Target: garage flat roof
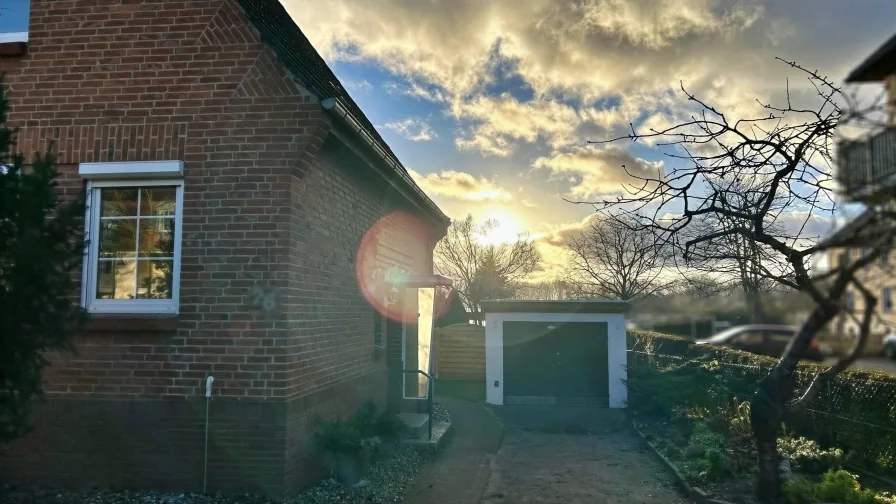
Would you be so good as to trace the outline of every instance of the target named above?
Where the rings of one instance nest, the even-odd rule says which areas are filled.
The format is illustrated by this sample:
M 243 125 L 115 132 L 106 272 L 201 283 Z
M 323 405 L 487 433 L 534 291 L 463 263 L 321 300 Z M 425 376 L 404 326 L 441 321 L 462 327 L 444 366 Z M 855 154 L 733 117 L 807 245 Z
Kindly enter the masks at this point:
M 631 303 L 627 301 L 595 300 L 490 300 L 481 302 L 482 311 L 488 313 L 621 313 L 628 312 L 631 307 Z

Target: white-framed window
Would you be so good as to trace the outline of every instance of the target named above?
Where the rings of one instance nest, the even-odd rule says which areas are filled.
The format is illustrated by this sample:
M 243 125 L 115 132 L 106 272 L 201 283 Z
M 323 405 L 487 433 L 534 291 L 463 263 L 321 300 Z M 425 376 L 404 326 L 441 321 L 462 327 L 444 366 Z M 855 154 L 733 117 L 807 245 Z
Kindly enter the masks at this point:
M 183 205 L 183 179 L 125 179 L 116 180 L 92 180 L 88 182 L 87 210 L 85 222 L 87 227 L 88 252 L 85 257 L 82 287 L 82 302 L 90 313 L 177 313 L 179 304 L 180 266 Z
M 882 289 L 882 299 L 883 311 L 886 313 L 891 313 L 893 310 L 893 304 L 892 289 L 888 287 Z
M 5 0 L 0 3 L 0 43 L 17 42 L 27 42 L 29 29 L 29 13 L 31 0 Z

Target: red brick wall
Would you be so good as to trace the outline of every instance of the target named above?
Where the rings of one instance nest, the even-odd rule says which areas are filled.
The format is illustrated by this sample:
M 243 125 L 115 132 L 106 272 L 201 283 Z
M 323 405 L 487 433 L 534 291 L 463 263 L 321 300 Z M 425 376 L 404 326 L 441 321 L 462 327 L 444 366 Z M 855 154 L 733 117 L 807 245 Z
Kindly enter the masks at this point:
M 177 332 L 163 345 L 141 345 L 139 334 L 88 335 L 80 344 L 80 355 L 58 360 L 48 376 L 51 396 L 88 393 L 102 397 L 139 396 L 185 397 L 201 393 L 204 377 L 214 373 L 218 395 L 263 397 L 283 394 L 287 365 L 285 353 L 285 316 L 253 310 L 249 305 L 250 290 L 258 285 L 270 291 L 286 288 L 285 265 L 290 252 L 287 231 L 291 172 L 309 147 L 309 140 L 324 119 L 317 101 L 293 82 L 230 0 L 168 2 L 52 1 L 33 0 L 28 56 L 0 59 L 11 101 L 10 123 L 20 127 L 19 150 L 27 155 L 47 148 L 53 140 L 68 183 L 81 187 L 75 171 L 79 162 L 178 159 L 186 162 L 180 312 Z
M 170 491 L 201 491 L 204 473 L 204 452 L 206 400 L 202 397 L 176 401 L 140 400 L 95 400 L 84 397 L 68 396 L 35 407 L 35 433 L 16 442 L 0 455 L 0 482 L 81 489 L 113 487 L 117 489 L 142 488 Z M 277 497 L 284 495 L 284 454 L 287 406 L 281 401 L 240 401 L 226 398 L 212 400 L 209 405 L 208 485 L 209 491 L 265 493 Z
M 291 490 L 309 482 L 306 453 L 309 417 L 314 411 L 343 414 L 369 398 L 382 401 L 385 390 L 345 386 L 383 373 L 385 362 L 373 353 L 373 314 L 355 281 L 354 257 L 365 230 L 392 209 L 404 206 L 401 199 L 356 159 L 335 154 L 344 150 L 331 134 L 332 121 L 311 96 L 279 64 L 233 0 L 70 0 L 32 0 L 28 55 L 0 59 L 0 71 L 10 95 L 10 125 L 21 127 L 18 150 L 28 156 L 53 145 L 63 171 L 63 191 L 80 191 L 84 185 L 77 175 L 77 163 L 104 161 L 184 160 L 185 171 L 180 313 L 173 326 L 148 328 L 145 321 L 126 321 L 101 333 L 90 329 L 78 340 L 78 354 L 53 357 L 45 385 L 49 397 L 86 405 L 89 399 L 129 401 L 162 411 L 203 395 L 206 375 L 215 375 L 215 397 L 222 406 L 252 399 L 304 404 L 335 386 L 330 397 L 346 399 L 336 403 L 314 400 L 314 407 L 275 421 L 291 425 L 272 438 L 288 444 L 280 449 L 263 449 L 244 464 L 284 466 L 284 451 L 289 451 L 286 472 L 302 466 L 304 476 L 286 475 Z M 71 444 L 65 449 L 51 450 L 42 432 L 66 433 L 43 408 L 37 412 L 41 428 L 0 459 L 0 474 L 15 464 L 16 454 L 28 453 L 30 462 L 18 464 L 15 473 L 26 479 L 54 476 L 39 461 L 47 456 L 62 458 L 61 465 L 77 460 L 85 445 Z M 399 230 L 380 240 L 378 254 L 384 266 L 399 263 L 414 272 L 431 273 L 432 239 L 416 240 Z M 185 428 L 178 420 L 143 425 L 156 434 L 162 452 L 194 458 L 195 445 L 176 441 Z M 127 479 L 81 477 L 71 484 L 154 485 L 165 476 L 137 469 Z M 98 443 L 90 461 L 116 467 L 115 449 Z M 261 310 L 252 303 L 256 291 L 275 299 L 274 310 Z M 109 429 L 128 428 L 125 413 L 105 417 Z M 240 428 L 220 433 L 219 443 L 240 443 Z M 255 487 L 278 493 L 268 480 Z M 87 412 L 84 421 L 96 426 L 94 414 Z M 234 480 L 226 488 L 249 488 Z M 249 426 L 253 423 L 236 414 L 237 421 Z M 192 477 L 170 479 L 185 485 Z M 191 422 L 190 436 L 201 434 Z

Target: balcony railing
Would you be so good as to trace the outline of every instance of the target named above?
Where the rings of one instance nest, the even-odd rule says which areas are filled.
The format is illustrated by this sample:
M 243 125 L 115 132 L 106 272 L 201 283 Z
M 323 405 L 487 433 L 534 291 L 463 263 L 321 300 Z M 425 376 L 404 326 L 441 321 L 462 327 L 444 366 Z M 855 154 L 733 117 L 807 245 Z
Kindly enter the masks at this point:
M 896 127 L 889 127 L 863 140 L 842 142 L 838 147 L 838 159 L 837 178 L 846 197 L 855 201 L 866 201 L 896 198 Z

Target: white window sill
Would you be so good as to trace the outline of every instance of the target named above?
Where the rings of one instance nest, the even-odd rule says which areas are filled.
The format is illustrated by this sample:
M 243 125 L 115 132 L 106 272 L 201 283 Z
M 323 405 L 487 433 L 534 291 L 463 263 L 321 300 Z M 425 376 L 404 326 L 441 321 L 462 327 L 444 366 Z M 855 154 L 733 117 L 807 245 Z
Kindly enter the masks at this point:
M 13 43 L 17 42 L 26 43 L 28 42 L 28 32 L 14 32 L 12 33 L 0 33 L 0 44 L 5 43 Z

